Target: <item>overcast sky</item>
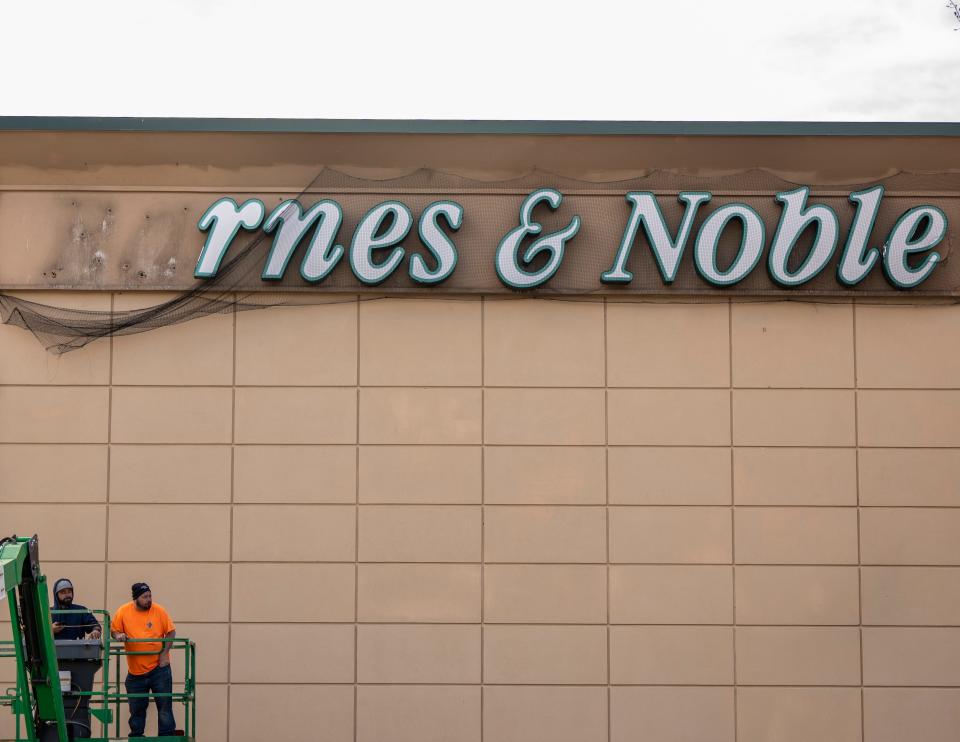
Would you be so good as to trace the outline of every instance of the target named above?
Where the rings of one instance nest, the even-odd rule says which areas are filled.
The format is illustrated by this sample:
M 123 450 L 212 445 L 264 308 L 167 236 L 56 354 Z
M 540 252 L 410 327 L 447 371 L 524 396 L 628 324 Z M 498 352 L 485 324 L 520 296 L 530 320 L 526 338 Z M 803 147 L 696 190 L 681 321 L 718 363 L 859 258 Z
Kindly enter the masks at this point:
M 627 0 L 435 2 L 180 0 L 157 1 L 5 2 L 0 59 L 0 115 L 222 116 L 245 117 L 678 120 L 895 120 L 960 121 L 960 30 L 944 0 L 722 0 L 717 2 L 672 0 Z

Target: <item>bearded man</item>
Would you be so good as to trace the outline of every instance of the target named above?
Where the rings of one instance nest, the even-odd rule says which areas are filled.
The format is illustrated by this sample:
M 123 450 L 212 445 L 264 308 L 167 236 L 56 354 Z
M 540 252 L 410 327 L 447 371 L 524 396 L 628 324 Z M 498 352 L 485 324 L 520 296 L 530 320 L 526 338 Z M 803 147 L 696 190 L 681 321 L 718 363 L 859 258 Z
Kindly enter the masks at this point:
M 54 601 L 51 611 L 72 611 L 68 613 L 52 613 L 52 628 L 56 640 L 99 639 L 103 628 L 87 607 L 74 602 L 74 585 L 68 578 L 59 578 L 53 585 Z

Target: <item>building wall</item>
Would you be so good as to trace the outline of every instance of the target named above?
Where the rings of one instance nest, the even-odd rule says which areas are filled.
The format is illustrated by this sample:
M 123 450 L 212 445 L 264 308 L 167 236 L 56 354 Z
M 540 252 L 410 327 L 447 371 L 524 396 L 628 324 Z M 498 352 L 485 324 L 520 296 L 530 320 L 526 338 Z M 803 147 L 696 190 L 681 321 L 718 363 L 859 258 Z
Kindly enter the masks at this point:
M 884 742 L 956 740 L 960 709 L 960 306 L 724 302 L 720 303 L 349 298 L 327 304 L 223 315 L 92 345 L 59 358 L 46 354 L 28 332 L 0 326 L 0 531 L 39 534 L 45 573 L 74 579 L 79 603 L 115 609 L 134 581 L 147 580 L 184 635 L 198 641 L 201 742 L 349 742 L 680 742 Z M 123 309 L 159 302 L 157 294 L 32 294 L 38 300 L 96 309 Z

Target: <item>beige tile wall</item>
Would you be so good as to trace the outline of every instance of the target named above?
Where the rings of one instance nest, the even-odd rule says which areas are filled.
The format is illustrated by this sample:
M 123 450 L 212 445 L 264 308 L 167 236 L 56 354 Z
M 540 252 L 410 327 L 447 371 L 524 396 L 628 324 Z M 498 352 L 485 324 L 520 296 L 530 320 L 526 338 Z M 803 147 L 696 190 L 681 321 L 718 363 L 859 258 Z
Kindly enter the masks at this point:
M 960 710 L 960 307 L 832 303 L 548 301 L 466 298 L 355 300 L 210 317 L 150 333 L 100 342 L 61 358 L 50 357 L 22 330 L 0 326 L 0 521 L 3 531 L 39 532 L 47 575 L 74 577 L 81 602 L 116 608 L 133 581 L 145 579 L 199 649 L 201 741 L 468 742 L 887 742 L 956 740 Z M 96 310 L 111 305 L 105 294 L 59 294 L 37 298 Z M 116 294 L 117 309 L 147 305 L 158 296 Z

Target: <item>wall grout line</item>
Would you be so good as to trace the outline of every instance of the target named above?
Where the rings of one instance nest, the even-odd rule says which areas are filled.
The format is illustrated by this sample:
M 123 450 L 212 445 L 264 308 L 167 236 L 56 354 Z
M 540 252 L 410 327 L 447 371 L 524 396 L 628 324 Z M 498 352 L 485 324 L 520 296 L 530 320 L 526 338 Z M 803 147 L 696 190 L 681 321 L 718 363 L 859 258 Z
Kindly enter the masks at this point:
M 136 508 L 231 508 L 230 501 L 197 500 L 188 502 L 167 502 L 138 500 L 113 500 L 109 501 L 113 507 Z M 348 508 L 354 506 L 354 502 L 330 501 L 326 502 L 257 500 L 232 503 L 236 508 Z M 391 508 L 481 508 L 481 502 L 381 501 L 359 503 L 364 509 Z M 714 510 L 729 509 L 731 504 L 650 502 L 646 503 L 612 503 L 608 506 L 615 510 L 647 509 L 676 510 L 687 509 Z M 588 502 L 546 502 L 542 503 L 502 502 L 485 503 L 487 507 L 518 510 L 527 509 L 598 509 L 607 507 L 604 503 Z M 851 510 L 858 505 L 824 504 L 741 504 L 736 505 L 739 510 L 769 511 L 786 510 Z M 108 501 L 0 500 L 0 507 L 15 505 L 20 506 L 52 506 L 87 509 L 105 507 Z M 865 511 L 898 510 L 941 511 L 957 511 L 960 506 L 942 505 L 882 505 L 859 505 Z M 899 566 L 935 566 L 908 562 Z M 805 564 L 824 564 L 821 562 L 811 562 Z M 960 566 L 952 563 L 943 566 Z M 897 566 L 892 564 L 878 566 Z
M 736 498 L 734 469 L 735 463 L 734 415 L 733 326 L 733 302 L 728 300 L 728 374 L 729 392 L 730 494 L 731 552 L 732 621 L 733 625 L 731 633 L 732 643 L 733 699 L 733 722 L 734 742 L 739 742 L 739 698 L 737 668 L 737 620 L 736 587 L 737 564 L 736 551 Z
M 866 563 L 859 565 L 855 562 L 841 563 L 799 562 L 739 562 L 738 567 L 767 568 L 854 569 L 861 568 L 896 569 L 914 569 L 960 571 L 960 565 L 955 563 L 943 564 L 928 563 L 924 564 L 882 564 Z M 305 560 L 232 560 L 235 565 L 255 564 L 292 567 L 308 565 L 355 565 L 355 559 Z M 541 561 L 489 561 L 488 565 L 503 567 L 520 566 L 605 568 L 606 561 L 545 562 Z M 361 561 L 359 565 L 381 566 L 425 565 L 462 567 L 477 566 L 477 561 L 370 560 Z M 730 561 L 696 562 L 611 561 L 611 566 L 667 567 L 707 567 L 730 566 Z M 219 560 L 142 560 L 118 559 L 110 560 L 111 564 L 219 565 L 228 566 L 232 561 L 226 558 Z M 68 560 L 49 560 L 44 564 L 104 564 L 103 558 Z M 951 626 L 960 626 L 960 624 L 941 624 Z M 864 624 L 868 625 L 888 625 L 884 624 Z
M 863 565 L 861 526 L 860 458 L 859 409 L 859 381 L 857 347 L 857 322 L 856 299 L 851 304 L 852 350 L 854 394 L 854 440 L 856 447 L 855 459 L 856 517 L 858 562 L 857 569 L 859 662 L 860 680 L 860 712 L 861 742 L 866 742 L 865 731 L 866 726 L 865 709 L 863 641 L 863 583 L 862 579 Z
M 112 467 L 112 421 L 113 375 L 115 338 L 112 333 L 109 338 L 108 363 L 107 435 L 106 452 L 106 473 L 104 511 L 105 526 L 104 535 L 103 568 L 103 592 L 105 609 L 109 611 L 109 580 L 110 558 L 109 552 L 110 534 L 110 516 Z M 115 295 L 112 291 L 110 297 L 110 310 L 112 319 L 114 313 Z M 111 681 L 105 672 L 101 680 L 102 687 L 106 689 Z M 102 632 L 111 632 L 111 626 L 103 626 Z M 105 725 L 109 737 L 110 724 Z
M 486 630 L 485 623 L 485 575 L 486 569 L 485 546 L 486 485 L 485 470 L 486 463 L 485 406 L 486 399 L 485 356 L 485 317 L 486 305 L 485 296 L 480 296 L 480 371 L 481 393 L 480 449 L 481 463 L 480 469 L 481 489 L 480 513 L 481 519 L 480 550 L 480 705 L 480 717 L 479 722 L 480 742 L 485 742 L 484 714 L 485 710 L 485 634 Z
M 232 660 L 233 650 L 232 637 L 233 617 L 232 613 L 233 599 L 233 584 L 235 557 L 234 546 L 235 485 L 236 399 L 237 361 L 238 363 L 237 340 L 238 333 L 236 304 L 232 312 L 232 366 L 230 474 L 229 531 L 228 537 L 229 545 L 229 559 L 227 599 L 227 663 L 226 670 L 227 686 L 226 715 L 227 739 L 230 739 L 232 683 Z
M 232 624 L 248 626 L 314 626 L 318 627 L 341 626 L 460 626 L 481 626 L 479 621 L 457 621 L 453 620 L 433 621 L 426 620 L 404 621 L 398 619 L 382 620 L 371 620 L 355 622 L 347 620 L 285 621 L 278 619 L 234 620 Z M 747 629 L 824 629 L 861 629 L 860 623 L 829 624 L 790 623 L 737 623 L 737 627 Z M 565 628 L 588 627 L 603 628 L 607 626 L 607 622 L 553 622 L 545 621 L 532 623 L 528 620 L 488 620 L 485 625 L 498 626 L 552 627 Z M 643 629 L 648 628 L 734 628 L 734 623 L 684 623 L 640 622 L 612 621 L 609 626 Z M 953 634 L 960 628 L 958 624 L 868 624 L 861 627 L 880 630 L 915 631 L 947 629 Z M 225 620 L 188 619 L 179 622 L 184 625 L 227 626 L 229 622 Z M 9 618 L 0 621 L 0 625 L 9 625 Z M 921 684 L 915 687 L 937 687 Z M 732 683 L 721 683 L 718 685 L 732 685 Z M 478 683 L 458 683 L 474 685 Z
M 355 492 L 354 515 L 355 524 L 354 539 L 354 624 L 353 628 L 354 640 L 353 664 L 354 674 L 353 701 L 353 740 L 357 742 L 359 721 L 359 575 L 360 557 L 359 553 L 360 537 L 360 406 L 361 360 L 361 304 L 357 298 L 355 317 L 356 321 L 355 418 Z
M 247 680 L 233 682 L 237 686 L 260 686 L 267 685 L 285 687 L 352 687 L 353 683 L 349 681 L 268 681 Z M 447 687 L 468 688 L 477 687 L 478 683 L 444 681 L 436 682 L 409 682 L 377 681 L 360 683 L 360 687 Z M 614 688 L 732 688 L 731 683 L 667 683 L 633 682 L 612 684 Z M 819 684 L 785 683 L 760 684 L 756 683 L 742 683 L 738 686 L 742 688 L 827 689 L 858 689 L 858 685 L 841 683 Z M 583 688 L 606 688 L 606 683 L 563 683 L 499 682 L 487 684 L 491 687 L 512 687 L 555 688 L 560 687 Z M 868 688 L 914 690 L 929 690 L 934 689 L 956 691 L 959 687 L 955 685 L 905 685 L 873 684 Z M 201 687 L 226 686 L 224 681 L 205 681 L 197 684 Z
M 737 567 L 744 568 L 853 569 L 876 569 L 960 571 L 960 564 L 886 564 L 828 563 L 740 562 Z M 233 565 L 245 565 L 250 564 L 293 567 L 312 565 L 347 566 L 356 564 L 355 559 L 345 559 L 281 561 L 275 560 L 234 560 Z M 604 561 L 582 562 L 490 561 L 488 565 L 500 567 L 577 567 L 603 569 L 607 565 Z M 184 565 L 229 566 L 232 560 L 145 560 L 113 559 L 109 564 L 148 565 Z M 407 560 L 385 561 L 360 561 L 360 566 L 437 566 L 468 567 L 478 565 L 477 561 L 413 561 Z M 730 562 L 672 562 L 612 561 L 610 566 L 639 567 L 713 567 L 730 566 Z M 102 557 L 72 560 L 49 560 L 44 564 L 65 565 L 92 564 L 104 564 Z M 894 625 L 898 624 L 865 624 L 867 626 Z M 949 626 L 960 626 L 960 624 L 930 624 Z M 920 624 L 899 624 L 904 625 L 924 625 Z
M 419 444 L 411 443 L 378 443 L 363 444 L 370 448 L 410 448 L 414 447 L 435 448 L 478 448 L 482 445 L 488 448 L 533 448 L 566 449 L 572 448 L 603 449 L 605 444 L 599 442 L 568 444 L 499 442 L 453 443 L 440 442 Z M 819 445 L 738 443 L 736 449 L 815 450 L 932 451 L 958 451 L 960 446 L 955 445 L 929 446 L 880 445 L 861 446 L 825 444 Z M 356 446 L 356 442 L 285 442 L 266 441 L 262 442 L 237 442 L 233 444 L 236 448 L 352 448 Z M 674 443 L 664 444 L 644 442 L 630 443 L 609 443 L 609 449 L 699 449 L 710 450 L 729 449 L 729 444 Z M 113 441 L 112 445 L 118 447 L 213 447 L 226 448 L 232 445 L 228 439 L 219 442 L 199 441 Z M 0 441 L 0 447 L 31 446 L 65 446 L 84 447 L 106 446 L 107 441 L 71 441 L 27 440 L 27 441 Z M 944 505 L 953 508 L 959 507 L 955 505 Z
M 721 393 L 731 388 L 739 392 L 836 392 L 852 394 L 856 391 L 892 393 L 908 392 L 960 392 L 960 386 L 873 387 L 835 386 L 757 386 L 735 385 L 697 386 L 591 385 L 587 384 L 576 386 L 567 385 L 479 384 L 364 384 L 363 388 L 381 390 L 448 390 L 465 391 L 485 389 L 496 391 L 587 391 L 600 392 L 608 389 L 612 391 L 683 392 L 712 392 Z M 162 390 L 193 389 L 202 390 L 231 389 L 234 385 L 225 383 L 219 384 L 187 383 L 155 383 L 151 384 L 109 383 L 7 383 L 0 383 L 0 388 L 21 389 L 73 389 L 78 390 L 105 389 L 111 386 L 127 390 Z M 355 384 L 343 383 L 339 384 L 236 384 L 236 388 L 247 390 L 350 390 L 356 388 Z
M 612 742 L 612 692 L 611 688 L 612 674 L 611 620 L 611 582 L 610 537 L 609 436 L 609 344 L 608 321 L 608 303 L 605 296 L 603 302 L 603 355 L 604 377 L 604 450 L 605 535 L 606 577 L 606 666 L 607 734 L 607 741 Z
M 112 335 L 108 340 L 108 395 L 107 436 L 106 444 L 107 464 L 106 489 L 104 504 L 107 512 L 106 531 L 107 535 L 105 545 L 105 563 L 109 561 L 109 507 L 111 503 L 111 474 L 110 470 L 112 450 L 112 421 L 113 381 L 114 351 L 115 339 Z M 114 309 L 114 294 L 111 292 L 110 303 L 111 317 Z

